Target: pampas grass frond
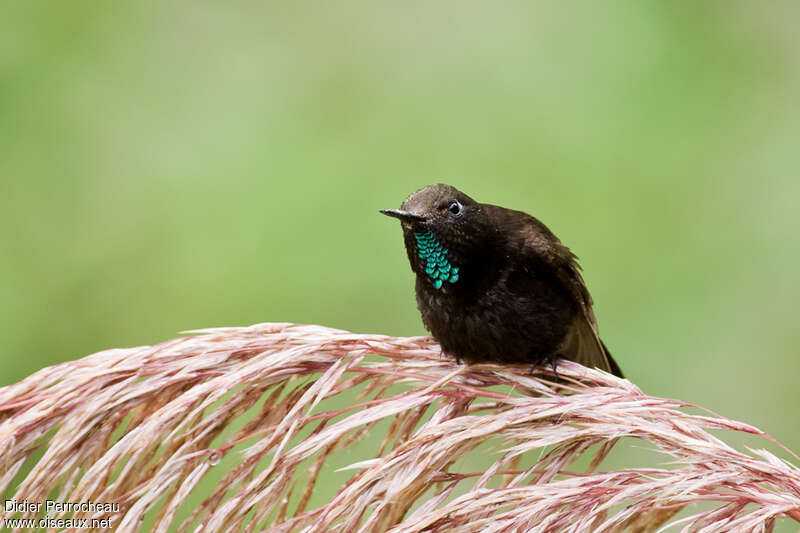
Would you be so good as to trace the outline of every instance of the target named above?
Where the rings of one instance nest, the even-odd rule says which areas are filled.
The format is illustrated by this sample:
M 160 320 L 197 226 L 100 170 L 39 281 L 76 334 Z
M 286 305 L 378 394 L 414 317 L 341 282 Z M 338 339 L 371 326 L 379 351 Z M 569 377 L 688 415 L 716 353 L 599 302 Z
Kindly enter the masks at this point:
M 653 531 L 664 528 L 686 531 L 770 531 L 780 519 L 800 521 L 800 469 L 764 450 L 739 451 L 711 434 L 710 430 L 732 430 L 774 441 L 756 428 L 696 409 L 681 401 L 646 396 L 631 382 L 568 362 L 559 363 L 557 376 L 549 369 L 483 364 L 463 367 L 440 355 L 438 346 L 428 337 L 401 338 L 357 334 L 316 326 L 269 323 L 248 327 L 203 330 L 156 346 L 110 350 L 44 369 L 18 383 L 0 389 L 0 487 L 15 500 L 117 503 L 120 511 L 85 510 L 54 512 L 53 518 L 111 518 L 117 531 L 138 531 L 147 515 L 155 531 L 391 531 L 395 533 L 426 531 Z M 660 466 L 601 472 L 601 462 L 622 437 L 644 441 L 664 456 Z M 330 472 L 329 460 L 338 452 L 363 449 L 355 444 L 369 435 L 376 449 L 346 466 L 347 482 L 320 502 L 321 473 Z M 223 460 L 231 465 L 205 500 L 180 521 L 177 513 L 201 480 Z M 474 472 L 455 467 L 471 461 L 491 465 Z M 29 511 L 9 514 L 25 519 L 43 515 Z

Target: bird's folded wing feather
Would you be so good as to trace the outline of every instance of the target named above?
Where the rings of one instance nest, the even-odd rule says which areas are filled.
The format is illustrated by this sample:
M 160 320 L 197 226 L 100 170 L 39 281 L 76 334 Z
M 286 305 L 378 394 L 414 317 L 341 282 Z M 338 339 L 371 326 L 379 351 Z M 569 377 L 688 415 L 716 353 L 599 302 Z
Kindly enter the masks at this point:
M 581 275 L 577 257 L 553 235 L 545 225 L 533 217 L 529 217 L 528 223 L 534 226 L 534 231 L 530 232 L 526 245 L 535 247 L 554 271 L 558 280 L 566 287 L 579 307 L 581 312 L 575 317 L 559 350 L 563 357 L 589 367 L 595 367 L 622 376 L 619 368 L 608 353 L 599 336 L 597 322 L 592 307 L 593 301 Z

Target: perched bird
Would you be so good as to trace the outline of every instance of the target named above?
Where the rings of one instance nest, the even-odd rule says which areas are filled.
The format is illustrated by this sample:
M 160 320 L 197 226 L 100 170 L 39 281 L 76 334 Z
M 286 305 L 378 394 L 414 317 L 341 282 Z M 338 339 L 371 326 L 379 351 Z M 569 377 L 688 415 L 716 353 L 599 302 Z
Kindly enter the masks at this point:
M 400 219 L 409 262 L 416 276 L 416 299 L 424 324 L 441 346 L 444 353 L 468 362 L 524 363 L 534 365 L 552 363 L 562 358 L 607 371 L 622 377 L 622 372 L 599 337 L 590 295 L 581 276 L 575 255 L 539 220 L 523 212 L 477 202 L 451 185 L 437 184 L 422 188 L 406 198 L 399 209 L 381 210 L 383 214 Z

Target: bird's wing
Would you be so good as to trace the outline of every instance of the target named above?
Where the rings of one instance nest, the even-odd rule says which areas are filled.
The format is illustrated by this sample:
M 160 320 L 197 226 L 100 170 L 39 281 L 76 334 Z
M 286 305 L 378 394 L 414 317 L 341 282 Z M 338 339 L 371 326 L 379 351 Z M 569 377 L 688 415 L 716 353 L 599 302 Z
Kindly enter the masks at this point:
M 521 246 L 532 251 L 551 268 L 556 277 L 569 292 L 581 311 L 572 322 L 559 350 L 560 356 L 589 367 L 596 367 L 623 377 L 620 369 L 599 337 L 597 323 L 592 307 L 593 301 L 582 277 L 577 258 L 544 224 L 534 217 L 520 212 L 512 212 L 526 215 L 513 217 L 525 228 L 518 228 L 517 235 L 523 236 Z
M 580 310 L 569 327 L 566 336 L 559 349 L 560 354 L 566 358 L 588 367 L 596 367 L 606 371 L 621 375 L 619 368 L 613 360 L 599 337 L 597 322 L 592 307 L 593 301 L 580 272 L 580 268 L 575 255 L 564 245 L 557 240 L 553 240 L 546 256 L 546 260 L 553 268 L 557 277 L 569 291 Z
M 575 318 L 570 326 L 559 350 L 563 357 L 588 367 L 596 367 L 623 378 L 621 370 L 599 337 L 597 322 L 592 308 L 593 301 L 580 272 L 580 267 L 574 254 L 554 236 L 547 251 L 546 260 L 553 268 L 557 277 L 569 291 L 574 299 L 578 304 L 581 311 Z M 539 222 L 544 229 L 548 231 L 544 225 Z

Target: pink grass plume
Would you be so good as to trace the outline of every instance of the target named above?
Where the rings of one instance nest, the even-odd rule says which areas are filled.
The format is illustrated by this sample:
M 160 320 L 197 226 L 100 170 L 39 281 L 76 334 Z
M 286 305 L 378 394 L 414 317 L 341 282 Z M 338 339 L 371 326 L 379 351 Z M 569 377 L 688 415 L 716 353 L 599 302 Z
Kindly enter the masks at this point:
M 99 507 L 52 511 L 51 519 L 109 519 L 115 531 L 140 531 L 146 521 L 154 531 L 386 531 L 399 532 L 586 531 L 771 531 L 779 521 L 800 522 L 800 472 L 796 456 L 784 448 L 790 462 L 762 449 L 737 450 L 710 431 L 721 430 L 748 434 L 773 447 L 776 441 L 754 427 L 694 408 L 681 401 L 648 396 L 627 380 L 569 362 L 559 363 L 557 377 L 550 369 L 486 364 L 463 366 L 443 357 L 431 338 L 356 334 L 319 326 L 270 323 L 241 328 L 206 329 L 153 346 L 109 350 L 40 370 L 23 381 L 0 389 L 0 486 L 15 502 L 94 502 L 117 505 L 109 511 Z M 661 455 L 658 463 L 604 472 L 602 462 L 622 438 L 641 442 Z M 186 511 L 186 502 L 213 468 L 221 478 L 199 504 Z M 2 518 L 40 519 L 44 512 L 21 507 Z M 345 476 L 345 483 L 325 489 L 324 477 L 333 473 Z M 489 465 L 471 471 L 469 464 Z

